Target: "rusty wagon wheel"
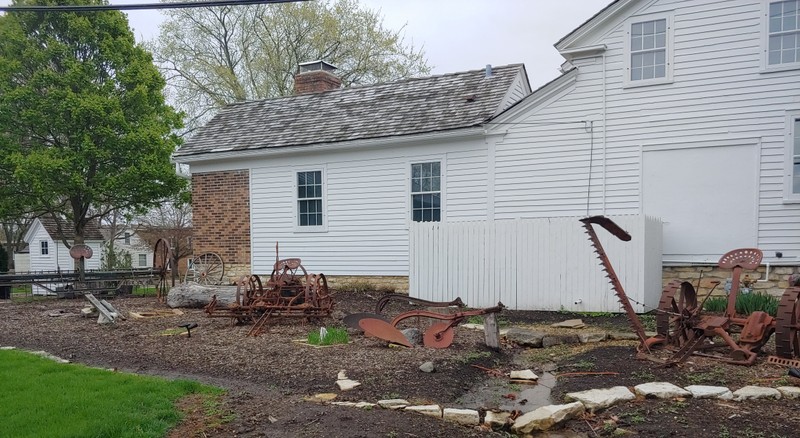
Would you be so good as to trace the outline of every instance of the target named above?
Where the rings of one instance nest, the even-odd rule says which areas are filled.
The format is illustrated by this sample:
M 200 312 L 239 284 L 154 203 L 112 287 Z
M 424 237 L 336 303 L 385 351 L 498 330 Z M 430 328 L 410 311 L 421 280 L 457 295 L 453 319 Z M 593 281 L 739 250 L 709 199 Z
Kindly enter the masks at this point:
M 215 253 L 209 252 L 198 255 L 192 260 L 193 280 L 201 284 L 212 285 L 218 285 L 222 283 L 224 272 L 224 263 L 221 257 Z
M 656 317 L 657 333 L 667 346 L 678 348 L 682 347 L 688 340 L 690 336 L 691 329 L 688 323 L 689 319 L 697 313 L 698 309 L 697 295 L 694 288 L 690 283 L 673 280 L 664 288 L 658 307 L 658 313 Z
M 782 296 L 778 308 L 776 317 L 775 336 L 776 352 L 777 356 L 784 358 L 796 358 L 800 357 L 800 287 L 793 287 L 786 290 Z
M 156 287 L 158 301 L 163 301 L 167 291 L 167 273 L 169 265 L 170 255 L 170 248 L 168 242 L 164 239 L 158 239 L 155 245 L 153 255 L 153 271 L 158 273 L 158 281 Z

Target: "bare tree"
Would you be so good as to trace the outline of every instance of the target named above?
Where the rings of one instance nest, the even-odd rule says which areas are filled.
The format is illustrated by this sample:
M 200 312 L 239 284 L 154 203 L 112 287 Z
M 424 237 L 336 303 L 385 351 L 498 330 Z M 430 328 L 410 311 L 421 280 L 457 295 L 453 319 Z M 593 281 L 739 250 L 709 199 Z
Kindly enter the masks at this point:
M 153 248 L 159 239 L 167 240 L 171 250 L 170 264 L 172 268 L 172 284 L 174 285 L 179 274 L 179 268 L 182 260 L 192 255 L 191 238 L 192 234 L 191 221 L 191 205 L 187 202 L 180 200 L 174 200 L 163 203 L 152 210 L 140 219 L 136 232 L 140 238 L 149 248 Z
M 429 73 L 430 69 L 423 52 L 404 40 L 403 29 L 393 30 L 385 27 L 380 12 L 361 7 L 357 0 L 322 0 L 310 2 L 165 10 L 167 19 L 160 27 L 160 35 L 149 46 L 170 87 L 169 99 L 187 115 L 185 122 L 190 129 L 201 125 L 222 106 L 231 102 L 277 97 L 291 94 L 298 63 L 323 59 L 337 66 L 344 85 L 384 82 Z

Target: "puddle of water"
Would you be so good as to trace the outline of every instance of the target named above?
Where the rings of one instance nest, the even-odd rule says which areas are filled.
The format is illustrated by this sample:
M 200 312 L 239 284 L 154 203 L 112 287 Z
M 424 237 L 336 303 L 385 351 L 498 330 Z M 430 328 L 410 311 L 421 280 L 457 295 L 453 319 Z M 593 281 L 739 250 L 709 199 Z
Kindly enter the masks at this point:
M 461 408 L 472 409 L 484 408 L 489 409 L 498 409 L 507 411 L 518 410 L 524 413 L 552 404 L 550 395 L 552 388 L 556 383 L 556 379 L 554 375 L 548 372 L 540 373 L 538 382 L 534 385 L 518 384 L 512 384 L 507 379 L 495 378 L 475 387 L 471 388 L 469 392 L 462 396 L 456 404 Z M 503 397 L 513 395 L 515 399 Z

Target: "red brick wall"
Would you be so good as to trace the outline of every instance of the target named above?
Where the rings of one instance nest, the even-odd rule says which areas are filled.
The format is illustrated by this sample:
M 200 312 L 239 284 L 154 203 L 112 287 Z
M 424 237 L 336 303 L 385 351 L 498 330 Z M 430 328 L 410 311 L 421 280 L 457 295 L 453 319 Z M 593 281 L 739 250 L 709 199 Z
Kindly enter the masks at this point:
M 193 241 L 193 251 L 195 255 L 207 252 L 215 252 L 221 256 L 226 266 L 233 265 L 250 265 L 250 240 L 249 170 L 244 170 L 233 171 L 198 173 L 192 173 Z
M 311 71 L 297 74 L 294 79 L 294 94 L 300 94 L 313 93 L 338 89 L 341 87 L 341 79 L 333 74 L 326 71 Z

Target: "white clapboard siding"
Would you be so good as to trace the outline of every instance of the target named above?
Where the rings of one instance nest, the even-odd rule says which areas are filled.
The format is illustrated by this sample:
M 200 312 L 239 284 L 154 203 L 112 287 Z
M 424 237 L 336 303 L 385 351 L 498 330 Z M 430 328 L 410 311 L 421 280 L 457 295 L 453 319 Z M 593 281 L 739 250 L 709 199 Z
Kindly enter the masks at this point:
M 509 308 L 520 310 L 562 310 L 596 312 L 620 312 L 620 305 L 577 217 L 551 219 L 524 219 L 438 223 L 413 223 L 410 228 L 410 266 L 409 287 L 411 296 L 434 301 L 449 301 L 458 296 L 470 307 L 489 307 L 501 302 Z M 624 215 L 611 218 L 632 236 L 632 241 L 623 242 L 598 226 L 594 227 L 625 290 L 637 312 L 644 312 L 656 306 L 661 292 L 661 221 L 655 218 L 638 215 Z

